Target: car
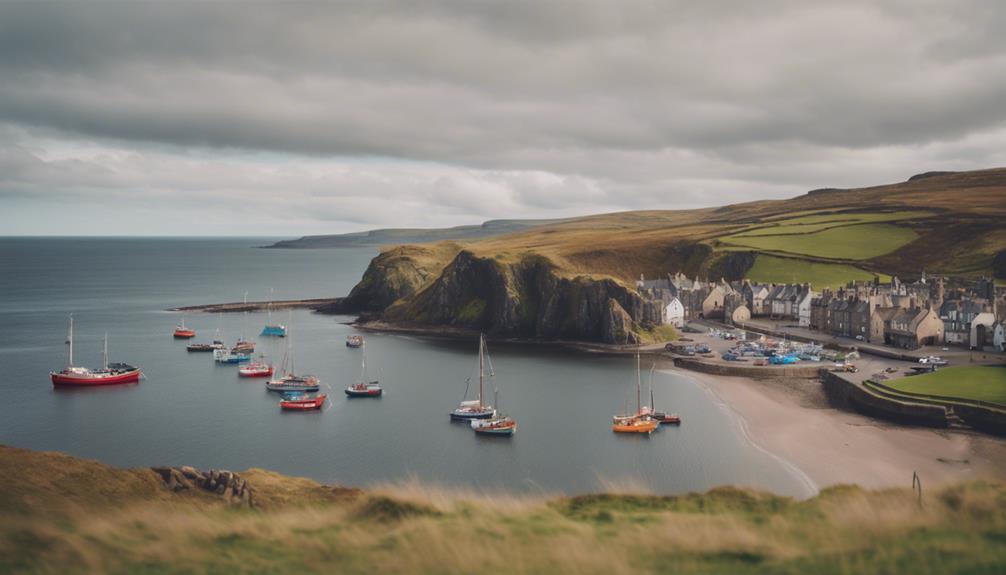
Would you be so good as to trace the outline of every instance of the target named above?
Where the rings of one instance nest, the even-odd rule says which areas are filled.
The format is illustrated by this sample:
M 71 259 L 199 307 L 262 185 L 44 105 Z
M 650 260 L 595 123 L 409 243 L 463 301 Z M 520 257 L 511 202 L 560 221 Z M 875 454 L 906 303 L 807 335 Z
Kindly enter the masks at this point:
M 855 339 L 859 341 L 864 341 L 864 337 L 862 335 L 858 335 L 854 337 L 856 338 Z
M 942 347 L 941 350 L 942 351 L 946 352 L 950 350 L 949 349 L 948 347 Z

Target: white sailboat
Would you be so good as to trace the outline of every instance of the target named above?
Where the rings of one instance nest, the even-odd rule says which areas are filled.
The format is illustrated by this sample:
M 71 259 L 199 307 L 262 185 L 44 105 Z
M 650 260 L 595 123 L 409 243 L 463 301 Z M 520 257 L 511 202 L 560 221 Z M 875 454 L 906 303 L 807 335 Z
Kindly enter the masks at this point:
M 485 367 L 485 344 L 484 335 L 480 334 L 479 347 L 479 386 L 477 399 L 473 400 L 462 400 L 458 408 L 452 411 L 450 415 L 452 420 L 463 420 L 486 419 L 494 416 L 495 412 L 492 406 L 484 404 L 483 400 Z M 466 398 L 468 389 L 466 385 Z M 490 376 L 493 375 L 490 368 Z

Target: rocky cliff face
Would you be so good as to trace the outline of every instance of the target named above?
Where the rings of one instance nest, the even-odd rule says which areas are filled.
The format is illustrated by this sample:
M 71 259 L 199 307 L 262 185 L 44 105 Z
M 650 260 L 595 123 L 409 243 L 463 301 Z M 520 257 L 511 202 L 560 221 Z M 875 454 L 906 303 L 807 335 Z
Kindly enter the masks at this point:
M 635 292 L 610 279 L 599 280 L 583 277 L 559 278 L 550 262 L 542 256 L 527 255 L 515 263 L 503 263 L 491 258 L 481 258 L 462 250 L 432 283 L 417 293 L 399 300 L 384 311 L 383 318 L 392 322 L 450 326 L 477 329 L 496 336 L 595 341 L 613 343 L 638 342 L 640 328 L 659 319 L 659 308 L 642 300 Z
M 380 312 L 401 298 L 410 296 L 431 280 L 440 270 L 431 256 L 432 250 L 419 246 L 399 246 L 388 250 L 384 251 L 371 261 L 361 280 L 341 302 L 337 311 L 352 312 Z

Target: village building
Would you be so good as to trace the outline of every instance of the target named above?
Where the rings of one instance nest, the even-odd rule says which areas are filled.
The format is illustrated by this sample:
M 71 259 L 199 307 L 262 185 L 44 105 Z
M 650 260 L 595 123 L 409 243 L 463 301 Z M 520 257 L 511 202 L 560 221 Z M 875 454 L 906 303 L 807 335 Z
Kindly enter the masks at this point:
M 996 351 L 1001 352 L 1006 351 L 1006 319 L 1005 319 L 998 322 L 995 326 L 993 336 L 993 346 Z
M 914 308 L 910 309 L 901 309 L 891 317 L 885 332 L 885 344 L 905 349 L 916 349 L 925 345 L 933 345 L 941 341 L 943 337 L 943 322 L 934 310 L 930 308 Z
M 681 300 L 677 297 L 672 297 L 670 301 L 663 307 L 662 320 L 662 324 L 671 325 L 678 328 L 683 327 L 685 322 L 685 310 Z

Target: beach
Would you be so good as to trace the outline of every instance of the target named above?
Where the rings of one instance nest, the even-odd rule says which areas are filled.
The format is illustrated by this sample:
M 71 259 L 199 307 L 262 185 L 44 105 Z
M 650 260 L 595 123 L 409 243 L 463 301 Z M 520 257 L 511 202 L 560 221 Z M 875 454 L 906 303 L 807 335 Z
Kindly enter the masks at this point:
M 954 482 L 982 479 L 1006 480 L 1006 440 L 968 430 L 909 427 L 889 423 L 830 406 L 820 383 L 815 380 L 757 380 L 740 377 L 716 376 L 674 368 L 666 370 L 693 379 L 715 397 L 722 406 L 735 414 L 752 443 L 793 466 L 819 490 L 832 485 L 856 483 L 868 489 L 911 486 L 913 473 L 918 473 L 925 487 L 934 487 Z

